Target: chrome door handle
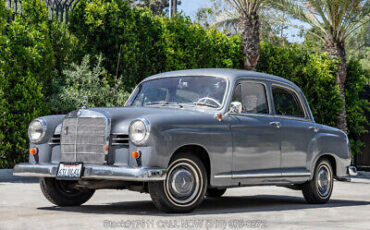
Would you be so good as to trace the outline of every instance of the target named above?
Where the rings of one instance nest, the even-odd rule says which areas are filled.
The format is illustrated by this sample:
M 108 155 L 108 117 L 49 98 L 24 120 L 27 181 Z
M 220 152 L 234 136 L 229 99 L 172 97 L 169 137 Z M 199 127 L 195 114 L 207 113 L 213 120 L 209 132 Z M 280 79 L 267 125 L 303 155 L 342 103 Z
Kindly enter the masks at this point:
M 309 129 L 315 131 L 313 132 L 318 132 L 319 130 L 320 129 L 316 126 L 309 126 Z
M 277 128 L 280 128 L 281 127 L 281 123 L 279 122 L 271 122 L 268 124 Z

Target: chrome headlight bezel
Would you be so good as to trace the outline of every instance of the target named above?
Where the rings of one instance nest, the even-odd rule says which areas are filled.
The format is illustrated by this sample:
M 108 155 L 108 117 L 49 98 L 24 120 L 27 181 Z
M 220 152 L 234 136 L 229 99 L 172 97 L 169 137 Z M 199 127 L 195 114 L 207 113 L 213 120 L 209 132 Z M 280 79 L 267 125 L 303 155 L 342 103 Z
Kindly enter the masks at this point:
M 40 118 L 37 118 L 30 123 L 28 127 L 28 135 L 30 142 L 37 144 L 42 142 L 46 134 L 47 129 L 47 125 L 45 120 Z M 36 132 L 37 129 L 41 134 L 37 137 L 33 137 L 33 133 L 31 132 Z
M 131 142 L 135 144 L 136 145 L 145 145 L 150 135 L 150 123 L 147 119 L 143 118 L 137 118 L 130 123 L 129 130 L 129 135 Z M 142 125 L 143 131 L 142 137 L 140 138 L 135 138 L 135 136 L 136 136 L 134 132 L 138 130 L 134 130 L 136 124 L 138 125 Z

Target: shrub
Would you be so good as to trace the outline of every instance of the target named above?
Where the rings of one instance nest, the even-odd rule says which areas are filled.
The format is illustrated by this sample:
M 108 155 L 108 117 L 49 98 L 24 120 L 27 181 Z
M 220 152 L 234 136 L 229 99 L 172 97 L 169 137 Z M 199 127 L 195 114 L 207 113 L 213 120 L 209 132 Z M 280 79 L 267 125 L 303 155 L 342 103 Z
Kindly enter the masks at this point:
M 360 141 L 359 137 L 363 134 L 369 132 L 365 129 L 364 125 L 368 123 L 365 113 L 365 110 L 370 110 L 370 105 L 369 101 L 359 98 L 359 93 L 363 91 L 364 87 L 370 76 L 369 72 L 363 69 L 359 61 L 351 59 L 347 64 L 347 77 L 345 86 L 346 90 L 346 106 L 348 129 L 348 133 L 350 138 L 351 144 L 351 149 L 353 154 L 361 153 L 361 148 L 366 144 L 370 144 L 370 143 L 364 143 Z
M 150 13 L 141 9 L 131 9 L 126 1 L 81 0 L 77 5 L 73 13 L 70 26 L 71 30 L 79 39 L 79 58 L 86 54 L 95 55 L 102 53 L 105 58 L 103 65 L 112 76 L 121 76 L 126 88 L 131 89 L 144 78 L 155 73 L 181 69 L 213 67 L 239 68 L 243 57 L 241 53 L 240 39 L 236 37 L 229 37 L 215 30 L 206 31 L 198 24 L 191 23 L 190 19 L 179 16 L 170 20 L 167 18 L 155 17 Z
M 51 79 L 54 62 L 53 53 L 48 36 L 47 21 L 48 12 L 41 0 L 24 0 L 22 6 L 24 16 L 20 16 L 16 15 L 14 21 L 10 24 L 1 22 L 6 29 L 0 36 L 0 67 L 1 77 L 0 92 L 2 92 L 0 103 L 6 106 L 1 112 L 0 126 L 1 132 L 0 136 L 1 140 L 0 151 L 1 155 L 7 159 L 0 162 L 0 168 L 8 167 L 12 167 L 16 162 L 25 161 L 27 155 L 27 129 L 28 123 L 38 116 L 49 113 L 45 102 L 44 91 Z M 3 0 L 0 5 L 4 4 Z
M 310 54 L 303 48 L 297 45 L 293 45 L 284 47 L 275 46 L 269 43 L 261 43 L 261 57 L 258 66 L 258 71 L 269 73 L 288 79 L 298 85 L 304 93 L 309 103 L 316 122 L 336 127 L 337 116 L 341 108 L 342 101 L 339 95 L 339 90 L 335 83 L 335 66 L 327 54 Z M 357 61 L 349 61 L 347 69 L 346 98 L 347 119 L 352 152 L 353 154 L 360 153 L 363 143 L 357 138 L 366 131 L 364 127 L 366 120 L 364 109 L 369 107 L 369 102 L 359 99 L 358 94 L 364 87 L 366 83 L 365 72 Z
M 102 57 L 101 55 L 96 58 L 96 63 L 91 63 L 89 56 L 84 57 L 81 65 L 72 64 L 70 69 L 64 71 L 65 77 L 65 84 L 61 87 L 59 92 L 53 100 L 53 110 L 66 113 L 81 107 L 83 101 L 85 96 L 89 97 L 87 107 L 116 106 L 123 106 L 129 95 L 123 88 L 123 85 L 120 79 L 115 79 L 113 87 L 108 83 L 107 79 L 112 78 L 105 69 L 101 67 L 102 61 Z

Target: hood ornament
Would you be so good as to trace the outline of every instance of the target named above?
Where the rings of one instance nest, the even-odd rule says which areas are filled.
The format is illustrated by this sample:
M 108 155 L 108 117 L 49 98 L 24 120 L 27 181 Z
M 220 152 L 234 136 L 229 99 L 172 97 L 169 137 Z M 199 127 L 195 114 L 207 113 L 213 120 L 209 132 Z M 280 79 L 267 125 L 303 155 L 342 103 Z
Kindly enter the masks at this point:
M 82 105 L 81 109 L 87 109 L 88 100 L 88 96 L 84 96 L 82 101 Z

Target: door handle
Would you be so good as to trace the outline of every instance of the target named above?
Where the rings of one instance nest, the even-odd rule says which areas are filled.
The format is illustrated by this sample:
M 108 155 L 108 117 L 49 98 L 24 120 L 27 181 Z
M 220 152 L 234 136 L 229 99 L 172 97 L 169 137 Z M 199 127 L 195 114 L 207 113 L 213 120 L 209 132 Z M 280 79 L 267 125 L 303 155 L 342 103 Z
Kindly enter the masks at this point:
M 314 131 L 315 133 L 318 132 L 319 128 L 316 126 L 309 126 L 309 129 Z
M 280 128 L 281 127 L 281 123 L 279 122 L 278 122 L 274 121 L 276 122 L 271 122 L 268 124 L 277 128 Z

